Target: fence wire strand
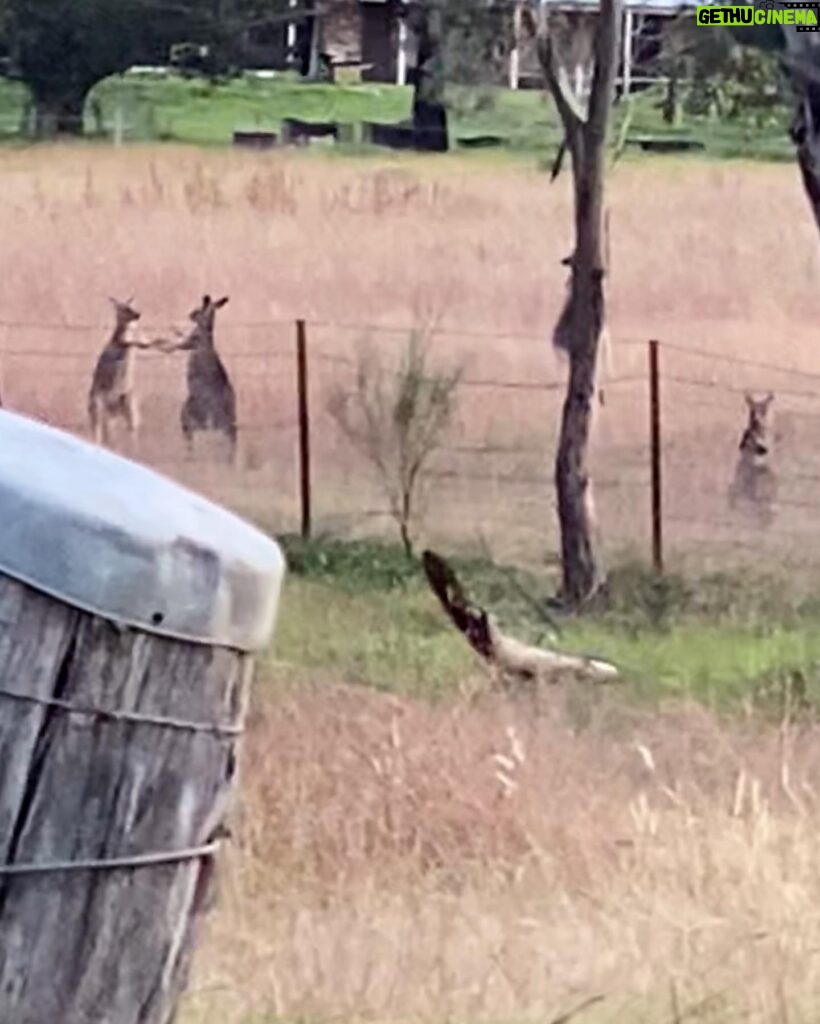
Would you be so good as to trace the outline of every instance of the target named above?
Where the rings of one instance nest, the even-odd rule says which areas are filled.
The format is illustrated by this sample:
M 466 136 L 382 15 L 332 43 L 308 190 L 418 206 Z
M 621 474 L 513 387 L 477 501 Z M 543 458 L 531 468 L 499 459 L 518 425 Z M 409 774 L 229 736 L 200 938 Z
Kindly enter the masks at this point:
M 662 504 L 665 543 L 672 550 L 773 550 L 787 540 L 805 546 L 820 533 L 820 426 L 820 372 L 659 339 L 660 365 Z M 567 382 L 567 362 L 553 357 L 554 373 L 487 374 L 499 351 L 506 368 L 520 357 L 521 365 L 537 366 L 532 352 L 549 352 L 548 333 L 453 328 L 435 323 L 426 332 L 441 343 L 493 339 L 510 348 L 464 345 L 463 404 L 447 439 L 433 455 L 425 473 L 432 531 L 447 523 L 454 541 L 485 522 L 501 546 L 515 548 L 514 535 L 543 547 L 557 547 L 553 463 Z M 246 446 L 246 466 L 238 477 L 221 460 L 200 454 L 193 458 L 163 441 L 140 458 L 276 530 L 296 528 L 299 510 L 296 321 L 273 317 L 267 320 L 228 320 L 217 329 L 228 338 L 222 354 L 238 394 L 240 443 Z M 424 327 L 324 319 L 306 318 L 314 520 L 317 528 L 340 523 L 343 529 L 374 529 L 391 514 L 381 510 L 379 477 L 339 433 L 327 406 L 334 392 L 348 393 L 362 358 L 349 343 L 382 337 L 386 343 L 375 349 L 384 373 L 400 376 L 403 368 L 389 337 L 406 337 Z M 593 397 L 592 473 L 603 539 L 649 546 L 651 477 L 648 370 L 638 351 L 649 342 L 635 338 L 614 338 L 612 350 L 625 358 L 619 372 L 599 376 L 600 398 Z M 110 331 L 110 324 L 30 321 L 0 318 L 0 383 L 5 406 L 87 436 L 85 403 L 92 367 Z M 758 501 L 769 520 L 766 527 L 728 504 L 747 412 L 742 395 L 761 390 L 761 382 L 776 395 L 775 422 L 781 413 L 791 435 L 772 430 L 773 452 L 764 462 L 777 482 L 776 491 Z M 178 433 L 179 410 L 185 394 L 184 356 L 169 371 L 162 352 L 139 352 L 145 434 L 164 425 Z M 70 339 L 66 347 L 48 348 L 41 331 Z M 168 324 L 143 323 L 143 336 L 168 334 Z M 46 372 L 28 370 L 27 361 L 42 363 Z

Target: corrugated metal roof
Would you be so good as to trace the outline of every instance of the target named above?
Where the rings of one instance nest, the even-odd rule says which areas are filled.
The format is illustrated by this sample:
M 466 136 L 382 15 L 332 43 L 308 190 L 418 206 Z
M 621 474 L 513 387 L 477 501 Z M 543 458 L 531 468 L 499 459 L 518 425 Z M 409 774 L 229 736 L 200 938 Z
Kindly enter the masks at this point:
M 637 13 L 651 14 L 672 15 L 681 11 L 694 10 L 702 0 L 622 0 L 623 6 Z M 599 8 L 599 0 L 540 0 L 541 3 L 547 6 L 553 6 L 562 10 L 593 10 Z

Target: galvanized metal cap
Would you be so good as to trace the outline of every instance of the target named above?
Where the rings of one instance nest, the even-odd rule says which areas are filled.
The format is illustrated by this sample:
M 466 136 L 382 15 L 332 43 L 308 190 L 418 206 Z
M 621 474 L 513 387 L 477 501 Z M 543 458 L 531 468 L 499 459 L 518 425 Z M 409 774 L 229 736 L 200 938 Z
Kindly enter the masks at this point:
M 69 434 L 24 417 L 0 409 L 0 571 L 66 603 L 114 621 L 175 638 L 250 651 L 265 647 L 272 634 L 284 572 L 284 559 L 276 543 L 238 517 L 154 471 Z

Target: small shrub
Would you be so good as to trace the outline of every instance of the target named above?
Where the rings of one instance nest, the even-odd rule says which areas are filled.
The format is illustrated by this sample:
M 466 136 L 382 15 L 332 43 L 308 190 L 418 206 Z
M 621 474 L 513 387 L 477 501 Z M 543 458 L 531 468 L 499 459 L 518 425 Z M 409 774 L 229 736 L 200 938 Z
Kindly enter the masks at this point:
M 400 364 L 396 370 L 384 367 L 377 352 L 365 345 L 359 355 L 354 389 L 351 393 L 338 388 L 330 397 L 329 412 L 345 436 L 371 463 L 377 472 L 389 503 L 390 512 L 398 525 L 402 543 L 408 558 L 413 555 L 412 525 L 417 512 L 425 468 L 431 456 L 442 443 L 453 416 L 461 370 L 444 371 L 430 368 L 428 350 L 422 331 L 414 331 L 410 335 Z

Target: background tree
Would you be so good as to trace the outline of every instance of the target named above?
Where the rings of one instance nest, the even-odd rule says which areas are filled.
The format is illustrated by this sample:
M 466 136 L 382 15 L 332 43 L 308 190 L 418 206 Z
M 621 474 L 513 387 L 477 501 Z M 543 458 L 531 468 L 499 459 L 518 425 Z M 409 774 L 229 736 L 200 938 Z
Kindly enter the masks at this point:
M 739 44 L 752 47 L 770 55 L 776 60 L 790 88 L 793 114 L 789 131 L 795 150 L 804 188 L 816 225 L 820 230 L 820 32 L 799 32 L 796 25 L 753 25 L 728 29 Z M 756 5 L 766 10 L 766 3 Z
M 575 607 L 593 595 L 603 580 L 594 542 L 595 528 L 591 481 L 587 461 L 600 338 L 605 325 L 605 279 L 604 196 L 608 133 L 615 90 L 621 10 L 619 0 L 601 0 L 591 39 L 592 77 L 588 99 L 572 84 L 567 46 L 562 52 L 559 24 L 543 4 L 529 14 L 530 27 L 535 34 L 544 76 L 562 123 L 566 148 L 570 156 L 573 186 L 575 247 L 569 260 L 570 282 L 567 304 L 556 327 L 563 337 L 554 339 L 556 346 L 566 350 L 569 360 L 569 377 L 563 410 L 555 471 L 561 541 L 563 579 L 562 598 Z
M 198 31 L 204 38 L 208 12 L 204 3 L 177 3 L 167 6 L 142 0 L 2 0 L 0 22 L 8 55 L 8 73 L 20 79 L 30 90 L 37 134 L 51 134 L 55 132 L 81 133 L 84 105 L 89 92 L 103 78 L 126 69 L 137 61 L 166 62 L 170 44 Z
M 443 48 L 443 58 L 447 87 L 446 100 L 448 108 L 462 114 L 491 107 L 494 101 L 495 89 L 507 79 L 509 55 L 513 45 L 513 12 L 507 8 L 488 4 L 475 4 L 474 0 L 447 0 L 445 10 Z
M 412 116 L 418 147 L 438 151 L 448 149 L 448 108 L 455 104 L 464 107 L 468 98 L 480 104 L 491 102 L 491 93 L 480 88 L 499 85 L 503 79 L 505 62 L 512 43 L 513 11 L 506 5 L 481 4 L 473 0 L 410 0 L 406 13 L 408 25 L 415 38 L 417 55 L 411 78 L 414 88 Z M 454 85 L 465 87 L 470 91 L 448 89 Z
M 292 11 L 285 0 L 0 0 L 0 48 L 7 58 L 0 71 L 23 82 L 30 91 L 37 134 L 82 133 L 85 102 L 92 87 L 108 76 L 123 72 L 136 63 L 166 64 L 172 45 L 187 42 L 195 44 L 207 54 L 199 70 L 216 76 L 241 65 L 244 35 L 249 26 L 303 16 L 307 3 Z
M 652 70 L 667 76 L 668 83 L 663 118 L 669 123 L 677 123 L 683 114 L 712 117 L 737 122 L 745 122 L 750 129 L 758 129 L 778 120 L 785 110 L 788 102 L 783 76 L 774 55 L 758 49 L 741 46 L 730 33 L 720 28 L 706 31 L 697 26 L 690 13 L 669 20 L 664 25 L 661 50 L 657 60 L 652 62 Z
M 413 95 L 412 118 L 416 148 L 434 151 L 446 151 L 449 147 L 447 113 L 445 102 L 446 72 L 444 58 L 445 24 L 445 6 L 448 0 L 415 0 L 410 6 L 407 16 L 408 24 L 416 39 L 416 60 L 412 75 L 414 91 Z

